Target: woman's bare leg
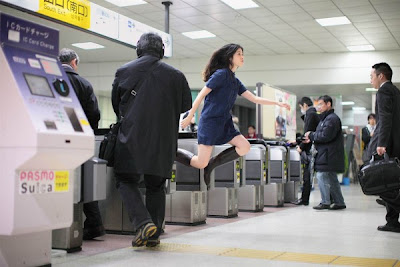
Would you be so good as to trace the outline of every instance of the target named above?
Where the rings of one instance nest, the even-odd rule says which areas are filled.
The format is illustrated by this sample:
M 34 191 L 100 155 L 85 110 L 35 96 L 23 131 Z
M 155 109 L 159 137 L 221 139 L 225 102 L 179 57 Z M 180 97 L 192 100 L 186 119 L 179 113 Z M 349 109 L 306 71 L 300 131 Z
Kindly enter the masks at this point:
M 198 155 L 193 156 L 190 162 L 190 165 L 194 167 L 199 169 L 203 169 L 208 165 L 211 155 L 213 148 L 213 146 L 199 144 L 198 147 Z
M 249 151 L 251 146 L 247 139 L 242 135 L 237 135 L 230 141 L 228 143 L 235 147 L 237 154 L 241 156 L 246 155 Z

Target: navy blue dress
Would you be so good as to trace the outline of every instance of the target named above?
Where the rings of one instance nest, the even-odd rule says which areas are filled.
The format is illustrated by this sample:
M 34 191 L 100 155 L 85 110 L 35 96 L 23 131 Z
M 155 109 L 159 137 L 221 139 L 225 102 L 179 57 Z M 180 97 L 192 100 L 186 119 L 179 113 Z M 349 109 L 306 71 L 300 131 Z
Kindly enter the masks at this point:
M 247 90 L 241 82 L 230 69 L 226 68 L 227 69 L 219 69 L 213 73 L 205 85 L 212 90 L 205 98 L 204 105 L 200 118 L 197 135 L 198 137 L 198 144 L 211 145 L 219 145 L 228 143 L 230 141 L 236 136 L 241 134 L 234 127 L 232 120 L 231 111 L 235 102 L 236 98 Z

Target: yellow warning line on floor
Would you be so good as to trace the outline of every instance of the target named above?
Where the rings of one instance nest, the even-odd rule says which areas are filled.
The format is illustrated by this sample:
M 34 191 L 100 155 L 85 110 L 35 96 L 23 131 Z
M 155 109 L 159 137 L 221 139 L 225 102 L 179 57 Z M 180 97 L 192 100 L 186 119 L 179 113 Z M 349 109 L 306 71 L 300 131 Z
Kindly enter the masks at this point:
M 394 259 L 363 258 L 359 257 L 351 257 L 330 255 L 301 253 L 283 252 L 247 249 L 235 248 L 229 248 L 206 246 L 191 245 L 185 244 L 161 243 L 160 246 L 153 248 L 138 248 L 143 249 L 166 252 L 174 252 L 206 254 L 220 256 L 259 259 L 263 259 L 277 261 L 289 261 L 305 263 L 310 263 L 353 266 L 400 267 L 400 260 Z

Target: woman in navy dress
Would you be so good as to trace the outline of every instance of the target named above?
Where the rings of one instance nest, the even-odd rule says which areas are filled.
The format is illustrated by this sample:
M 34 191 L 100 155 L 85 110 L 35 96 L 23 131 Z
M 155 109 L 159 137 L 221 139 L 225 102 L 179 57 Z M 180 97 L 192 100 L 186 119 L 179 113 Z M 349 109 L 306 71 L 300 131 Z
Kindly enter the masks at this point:
M 197 134 L 198 138 L 198 154 L 197 156 L 186 150 L 178 149 L 176 160 L 186 165 L 201 169 L 205 168 L 204 177 L 205 183 L 209 185 L 211 171 L 218 166 L 233 160 L 248 153 L 250 149 L 250 144 L 243 135 L 235 129 L 232 120 L 231 111 L 238 94 L 252 102 L 257 104 L 272 105 L 277 105 L 290 109 L 289 104 L 269 100 L 256 96 L 247 90 L 238 78 L 235 77 L 235 71 L 244 64 L 243 48 L 237 44 L 228 44 L 216 51 L 212 56 L 203 73 L 203 79 L 206 84 L 196 98 L 187 116 L 181 123 L 182 128 L 186 128 L 189 124 L 201 102 L 205 97 L 204 106 L 200 118 Z M 226 144 L 227 143 L 233 145 L 210 160 L 212 150 L 214 145 Z

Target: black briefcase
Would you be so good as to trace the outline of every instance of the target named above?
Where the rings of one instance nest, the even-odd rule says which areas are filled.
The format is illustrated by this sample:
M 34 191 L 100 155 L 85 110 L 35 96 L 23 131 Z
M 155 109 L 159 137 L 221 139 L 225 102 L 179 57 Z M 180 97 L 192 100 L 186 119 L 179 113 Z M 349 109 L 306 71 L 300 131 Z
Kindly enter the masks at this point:
M 384 158 L 379 160 L 375 159 L 376 155 L 373 155 L 369 163 L 365 165 L 364 164 L 358 174 L 359 181 L 362 189 L 365 195 L 379 195 L 385 192 L 400 189 L 400 164 L 398 158 L 390 158 L 385 152 Z

